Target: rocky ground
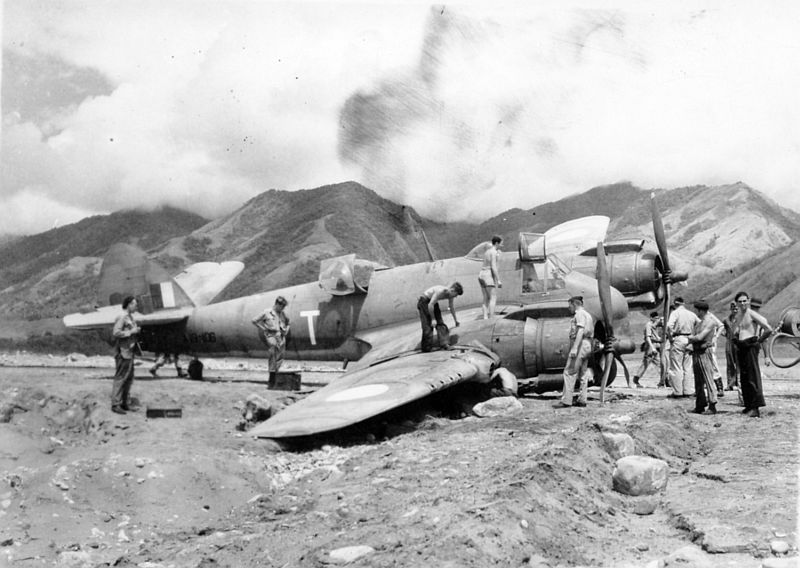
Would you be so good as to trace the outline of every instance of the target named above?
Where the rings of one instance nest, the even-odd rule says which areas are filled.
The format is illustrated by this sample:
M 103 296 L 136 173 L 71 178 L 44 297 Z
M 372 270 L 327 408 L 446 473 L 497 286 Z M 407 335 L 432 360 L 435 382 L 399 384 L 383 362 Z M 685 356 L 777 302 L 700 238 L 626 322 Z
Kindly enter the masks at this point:
M 174 378 L 174 370 L 164 367 L 156 380 L 140 364 L 133 390 L 141 410 L 121 417 L 109 411 L 111 359 L 5 353 L 0 355 L 0 566 L 277 567 L 315 567 L 340 564 L 375 567 L 592 566 L 797 566 L 799 371 L 765 368 L 767 407 L 759 419 L 743 417 L 734 392 L 727 392 L 715 416 L 690 414 L 691 400 L 670 400 L 649 374 L 642 389 L 611 387 L 609 401 L 601 407 L 593 390 L 587 409 L 554 410 L 555 394 L 522 398 L 523 409 L 515 414 L 492 418 L 446 416 L 438 408 L 418 405 L 384 423 L 294 448 L 251 438 L 242 428 L 244 400 L 253 392 L 284 405 L 337 375 L 324 367 L 304 367 L 302 392 L 266 391 L 264 367 L 245 361 L 207 361 L 205 382 Z M 613 491 L 611 477 L 615 462 L 603 445 L 603 432 L 624 432 L 634 438 L 636 453 L 666 460 L 670 474 L 665 490 L 654 496 L 630 497 Z M 146 418 L 146 408 L 181 408 L 181 418 Z

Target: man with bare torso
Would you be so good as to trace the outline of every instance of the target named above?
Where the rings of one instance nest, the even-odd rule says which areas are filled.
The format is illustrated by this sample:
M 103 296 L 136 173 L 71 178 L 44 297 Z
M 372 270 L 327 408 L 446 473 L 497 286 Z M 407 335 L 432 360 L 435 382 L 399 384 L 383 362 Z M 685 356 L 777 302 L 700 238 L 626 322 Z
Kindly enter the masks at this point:
M 448 301 L 449 309 L 456 327 L 460 326 L 454 305 L 454 298 L 463 295 L 463 286 L 458 282 L 454 282 L 450 286 L 436 285 L 429 288 L 418 298 L 417 305 L 422 331 L 421 350 L 428 353 L 434 348 L 433 341 L 434 328 L 432 321 L 436 321 L 437 331 L 439 335 L 439 330 L 446 331 L 446 326 L 443 321 L 441 312 L 438 302 L 443 299 Z M 438 335 L 439 346 L 443 348 L 449 348 L 448 338 Z
M 760 416 L 759 408 L 765 406 L 758 356 L 763 342 L 772 334 L 773 330 L 765 317 L 750 308 L 750 296 L 745 292 L 738 292 L 735 297 L 738 309 L 734 325 L 734 341 L 737 349 L 741 389 L 744 405 L 743 412 L 752 417 Z

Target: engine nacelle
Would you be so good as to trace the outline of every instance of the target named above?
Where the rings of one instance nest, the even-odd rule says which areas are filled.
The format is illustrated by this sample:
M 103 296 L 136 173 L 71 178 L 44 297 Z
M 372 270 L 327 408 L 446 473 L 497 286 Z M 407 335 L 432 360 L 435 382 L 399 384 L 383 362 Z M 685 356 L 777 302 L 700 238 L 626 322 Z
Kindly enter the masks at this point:
M 659 305 L 664 297 L 662 279 L 663 263 L 656 249 L 648 245 L 647 241 L 639 239 L 609 242 L 604 245 L 611 286 L 621 292 L 626 298 L 630 308 L 652 309 Z M 573 257 L 571 268 L 586 275 L 594 277 L 596 272 L 596 248 L 588 249 Z M 675 271 L 670 274 L 672 283 L 688 280 L 688 273 Z
M 798 337 L 800 337 L 800 308 L 792 307 L 787 309 L 781 314 L 780 327 L 780 331 L 784 333 Z
M 571 317 L 555 317 L 514 319 L 505 318 L 497 321 L 488 337 L 482 333 L 473 337 L 488 346 L 499 356 L 501 365 L 526 382 L 524 390 L 540 393 L 559 390 L 563 387 L 562 371 L 566 364 L 570 347 L 569 336 Z M 594 347 L 594 352 L 591 364 L 597 376 L 603 359 L 602 342 L 604 340 L 602 323 L 596 323 Z M 619 355 L 633 353 L 636 348 L 635 342 L 629 339 L 617 339 L 614 344 L 614 351 Z M 613 381 L 616 372 L 612 369 L 609 384 Z M 461 339 L 472 339 L 467 337 L 468 333 Z

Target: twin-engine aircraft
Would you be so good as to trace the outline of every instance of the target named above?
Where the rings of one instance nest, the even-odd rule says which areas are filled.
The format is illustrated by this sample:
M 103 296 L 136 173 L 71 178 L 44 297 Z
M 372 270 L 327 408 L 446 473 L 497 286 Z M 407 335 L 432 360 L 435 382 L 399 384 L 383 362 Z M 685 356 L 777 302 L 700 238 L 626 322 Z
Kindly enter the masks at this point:
M 351 363 L 343 375 L 250 431 L 257 437 L 278 438 L 305 436 L 343 428 L 462 382 L 488 382 L 494 370 L 501 366 L 512 372 L 529 391 L 539 392 L 560 389 L 569 348 L 569 297 L 580 295 L 596 322 L 595 335 L 606 347 L 596 354 L 596 365 L 605 369 L 602 388 L 622 354 L 634 352 L 634 341 L 613 338 L 613 321 L 627 317 L 629 308 L 653 309 L 668 295 L 668 283 L 687 279 L 664 268 L 662 254 L 644 239 L 603 243 L 609 223 L 608 217 L 590 216 L 560 224 L 542 234 L 520 233 L 517 251 L 501 253 L 498 265 L 504 287 L 497 290 L 496 316 L 482 319 L 482 296 L 477 277 L 488 242 L 480 244 L 463 257 L 389 268 L 351 255 L 322 261 L 318 281 L 216 303 L 210 302 L 242 269 L 241 263 L 201 263 L 170 279 L 141 252 L 127 245 L 114 245 L 105 259 L 101 273 L 102 302 L 110 305 L 88 314 L 72 314 L 63 318 L 67 328 L 111 330 L 124 295 L 135 294 L 142 312 L 134 316 L 141 328 L 140 341 L 142 350 L 203 356 L 265 357 L 266 349 L 250 320 L 273 304 L 279 294 L 289 300 L 286 312 L 292 322 L 285 358 L 301 360 L 340 360 Z M 460 281 L 465 293 L 455 300 L 461 326 L 451 330 L 451 349 L 421 353 L 417 299 L 429 286 Z

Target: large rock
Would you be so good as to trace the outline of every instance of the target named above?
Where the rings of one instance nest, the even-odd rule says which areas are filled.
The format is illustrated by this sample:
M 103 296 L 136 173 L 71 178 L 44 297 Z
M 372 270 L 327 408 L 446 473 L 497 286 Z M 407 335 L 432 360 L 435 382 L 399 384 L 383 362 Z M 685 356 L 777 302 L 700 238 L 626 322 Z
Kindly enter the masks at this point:
M 635 451 L 635 447 L 634 440 L 628 434 L 620 433 L 603 433 L 602 435 L 605 449 L 611 457 L 617 460 L 623 457 L 634 455 Z
M 512 396 L 501 397 L 493 398 L 475 405 L 473 409 L 474 414 L 480 417 L 490 417 L 508 415 L 522 410 L 523 406 L 521 402 L 516 398 Z
M 353 546 L 345 547 L 333 550 L 329 554 L 330 562 L 340 564 L 348 564 L 368 554 L 370 554 L 375 551 L 372 547 L 364 545 Z
M 655 494 L 666 487 L 668 474 L 668 466 L 665 461 L 644 456 L 627 456 L 617 460 L 612 477 L 614 490 L 621 493 L 634 496 Z

